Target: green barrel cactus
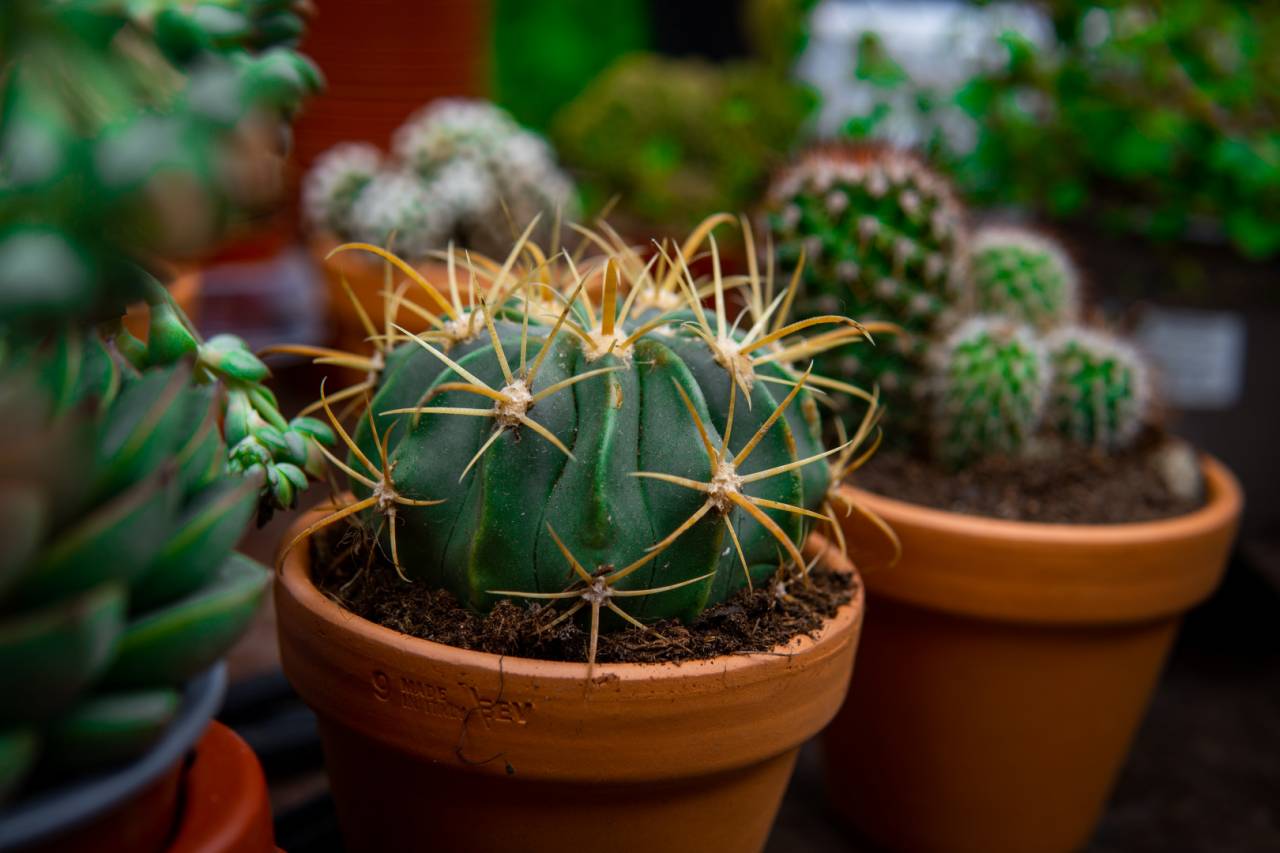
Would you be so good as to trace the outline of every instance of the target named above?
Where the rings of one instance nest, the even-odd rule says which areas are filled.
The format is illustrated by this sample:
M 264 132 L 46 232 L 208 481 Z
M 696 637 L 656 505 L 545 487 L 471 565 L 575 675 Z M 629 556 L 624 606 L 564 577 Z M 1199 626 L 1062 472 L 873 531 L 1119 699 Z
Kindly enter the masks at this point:
M 829 352 L 818 368 L 823 372 L 878 385 L 886 395 L 888 416 L 905 424 L 923 401 L 925 357 L 930 341 L 969 309 L 967 257 L 968 245 L 962 210 L 947 182 L 912 155 L 889 148 L 831 144 L 812 149 L 779 174 L 767 191 L 765 217 L 778 263 L 785 271 L 803 265 L 803 288 L 798 309 L 799 315 L 846 314 L 866 323 L 880 322 L 899 326 L 900 333 L 880 339 L 874 347 L 845 347 Z
M 730 324 L 711 222 L 674 254 L 664 250 L 646 264 L 620 241 L 587 232 L 602 256 L 576 262 L 566 253 L 547 257 L 527 241 L 532 224 L 503 264 L 451 256 L 450 300 L 438 299 L 434 330 L 415 336 L 394 325 L 401 342 L 389 352 L 353 435 L 332 420 L 349 451 L 345 460 L 323 451 L 349 477 L 355 499 L 313 525 L 296 542 L 327 524 L 356 515 L 405 580 L 450 590 L 466 606 L 483 611 L 507 596 L 571 601 L 561 619 L 590 606 L 593 661 L 602 608 L 610 620 L 642 625 L 666 617 L 688 619 L 743 588 L 762 583 L 787 563 L 805 570 L 799 547 L 811 525 L 823 522 L 830 475 L 826 458 L 847 448 L 824 449 L 816 396 L 830 393 L 811 381 L 808 359 L 863 332 L 852 320 L 832 315 L 789 324 L 771 287 L 751 268 L 752 309 Z M 709 282 L 695 281 L 686 264 L 704 237 L 710 239 L 715 270 Z M 465 266 L 474 277 L 473 302 L 463 305 L 454 272 Z M 680 293 L 678 306 L 666 311 L 636 306 L 661 304 L 660 294 Z M 408 277 L 427 285 L 410 265 L 368 246 L 390 260 Z M 587 299 L 587 281 L 602 279 L 600 296 Z M 822 325 L 828 331 L 808 338 L 798 334 Z M 708 292 L 715 308 L 704 309 L 699 292 Z
M 933 451 L 937 459 L 956 468 L 993 453 L 1011 455 L 1021 452 L 1040 425 L 1050 384 L 1050 366 L 1041 342 L 1029 328 L 1000 317 L 975 317 L 963 322 L 932 354 Z
M 1056 330 L 1047 338 L 1046 343 L 1053 369 L 1053 380 L 1049 396 L 1047 418 L 1059 433 L 1077 443 L 1106 452 L 1116 452 L 1130 447 L 1151 417 L 1152 396 L 1146 363 L 1133 346 L 1105 332 L 1076 326 L 1067 326 Z
M 980 313 L 1002 315 L 1030 325 L 1042 331 L 1075 321 L 1079 314 L 1079 277 L 1074 265 L 1061 246 L 1049 238 L 1030 230 L 1003 226 L 989 226 L 978 230 L 973 238 L 972 273 L 975 308 Z

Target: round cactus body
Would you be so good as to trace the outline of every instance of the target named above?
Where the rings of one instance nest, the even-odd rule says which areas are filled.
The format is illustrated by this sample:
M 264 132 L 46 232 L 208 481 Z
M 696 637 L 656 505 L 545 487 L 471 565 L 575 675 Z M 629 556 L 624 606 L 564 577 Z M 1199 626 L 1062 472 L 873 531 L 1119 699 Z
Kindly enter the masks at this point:
M 929 337 L 947 326 L 966 305 L 967 250 L 962 211 L 947 182 L 908 153 L 870 146 L 824 146 L 805 154 L 774 181 L 768 193 L 766 219 L 782 269 L 792 269 L 804 258 L 804 290 L 799 314 L 843 313 L 865 322 L 886 321 L 900 326 L 904 334 L 880 337 L 876 346 L 843 347 L 832 351 L 818 365 L 821 372 L 877 383 L 887 395 L 889 416 L 902 419 L 920 398 L 919 381 Z
M 448 233 L 437 211 L 435 202 L 423 184 L 416 176 L 404 171 L 383 171 L 370 180 L 356 198 L 351 210 L 351 233 L 356 240 L 377 245 L 386 245 L 394 236 L 394 248 L 411 257 L 421 257 L 444 242 Z
M 933 355 L 933 439 L 935 456 L 946 464 L 960 466 L 986 455 L 1019 453 L 1040 425 L 1050 381 L 1050 367 L 1042 344 L 1028 327 L 1001 318 L 975 317 L 959 325 Z
M 479 611 L 506 597 L 575 598 L 627 621 L 691 617 L 744 587 L 762 583 L 787 563 L 804 568 L 798 546 L 814 523 L 823 521 L 830 478 L 817 405 L 803 364 L 827 345 L 820 334 L 807 339 L 794 333 L 821 325 L 855 330 L 853 321 L 833 316 L 791 325 L 779 318 L 727 320 L 722 278 L 713 275 L 717 309 L 704 310 L 686 266 L 669 262 L 662 275 L 625 248 L 575 265 L 561 256 L 517 275 L 515 260 L 543 254 L 519 242 L 503 265 L 480 262 L 487 276 L 475 305 L 445 304 L 431 332 L 405 337 L 386 357 L 367 411 L 355 428 L 345 465 L 357 502 L 339 514 L 364 513 L 363 523 L 404 578 L 447 589 Z M 684 294 L 676 310 L 638 309 L 672 293 Z M 587 299 L 585 282 L 603 279 L 600 298 Z M 696 241 L 683 247 L 684 262 L 696 252 Z
M 1131 445 L 1150 416 L 1151 396 L 1147 366 L 1137 351 L 1131 346 L 1106 333 L 1077 326 L 1066 326 L 1054 332 L 1046 339 L 1054 375 L 1049 401 L 1048 418 L 1058 431 L 1073 441 L 1105 451 L 1121 450 Z
M 974 238 L 972 264 L 974 296 L 977 310 L 982 313 L 997 314 L 1046 330 L 1075 320 L 1079 313 L 1078 275 L 1073 263 L 1057 243 L 1037 233 L 1023 229 L 993 226 L 979 230 Z

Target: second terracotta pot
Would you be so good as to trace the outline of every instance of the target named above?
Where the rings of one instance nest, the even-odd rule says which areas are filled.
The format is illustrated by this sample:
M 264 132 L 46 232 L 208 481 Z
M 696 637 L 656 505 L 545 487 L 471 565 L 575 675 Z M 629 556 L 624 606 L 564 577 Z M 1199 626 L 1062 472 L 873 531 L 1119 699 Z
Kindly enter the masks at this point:
M 292 550 L 277 581 L 276 593 L 283 670 L 305 701 L 316 710 L 336 808 L 348 849 L 355 851 L 409 850 L 530 851 L 600 850 L 673 853 L 759 851 L 764 845 L 801 744 L 825 726 L 842 702 L 853 663 L 863 612 L 861 592 L 812 638 L 803 637 L 772 652 L 677 664 L 580 664 L 503 657 L 411 638 L 352 615 L 325 596 L 311 582 L 307 547 Z M 853 571 L 841 557 L 837 566 Z
M 904 555 L 897 566 L 867 574 L 870 613 L 850 699 L 825 734 L 828 792 L 833 805 L 870 839 L 892 850 L 991 853 L 1049 853 L 1079 849 L 1091 835 L 1142 718 L 1183 614 L 1210 594 L 1221 578 L 1243 503 L 1235 478 L 1217 462 L 1206 458 L 1207 506 L 1168 520 L 1118 525 L 1061 525 L 1005 521 L 934 510 L 843 487 L 842 498 L 874 510 L 899 533 Z M 853 546 L 868 540 L 861 515 L 851 512 L 845 533 Z

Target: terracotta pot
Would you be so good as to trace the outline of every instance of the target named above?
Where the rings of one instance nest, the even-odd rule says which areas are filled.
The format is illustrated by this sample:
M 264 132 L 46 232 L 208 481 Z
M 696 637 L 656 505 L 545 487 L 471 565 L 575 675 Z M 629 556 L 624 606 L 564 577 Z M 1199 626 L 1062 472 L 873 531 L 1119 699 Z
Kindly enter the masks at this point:
M 198 329 L 202 288 L 202 278 L 198 269 L 178 275 L 168 286 L 169 292 L 178 306 Z M 144 302 L 129 307 L 124 320 L 125 327 L 129 332 L 143 341 L 147 340 L 149 325 L 149 308 Z
M 256 756 L 246 743 L 230 729 L 216 722 L 210 726 L 196 748 L 194 760 L 187 772 L 183 788 L 183 813 L 167 853 L 272 853 L 276 850 L 270 804 L 264 774 Z
M 345 281 L 376 328 L 381 328 L 385 318 L 383 293 L 386 263 L 365 252 L 351 250 L 328 258 L 330 251 L 340 245 L 340 241 L 328 234 L 313 238 L 310 244 L 311 255 L 323 274 L 336 347 L 352 353 L 367 353 L 370 349 L 367 331 L 341 282 Z M 413 266 L 448 300 L 449 289 L 446 265 L 427 260 Z M 428 323 L 405 310 L 397 322 L 414 333 L 425 330 Z M 425 307 L 432 308 L 418 286 L 411 286 L 407 296 Z M 392 287 L 397 287 L 406 277 L 401 271 L 393 269 Z M 464 286 L 461 298 L 467 299 Z M 466 281 L 462 276 L 460 286 Z
M 904 548 L 901 563 L 866 577 L 870 611 L 855 688 L 825 736 L 828 790 L 832 803 L 870 839 L 891 849 L 918 851 L 1070 851 L 1087 843 L 1153 692 L 1182 615 L 1212 592 L 1221 578 L 1243 503 L 1235 478 L 1215 460 L 1204 459 L 1209 502 L 1200 510 L 1174 519 L 1119 525 L 1060 525 L 997 520 L 928 509 L 844 486 L 840 496 L 878 512 L 897 532 Z M 855 562 L 866 522 L 853 512 L 845 528 Z
M 794 764 L 798 746 L 826 725 L 842 701 L 851 671 L 863 610 L 861 593 L 812 639 L 805 637 L 769 654 L 731 656 L 680 664 L 599 664 L 553 662 L 497 656 L 408 637 L 345 612 L 312 584 L 307 547 L 293 548 L 277 578 L 276 595 L 283 669 L 300 695 L 317 713 L 335 805 L 348 849 L 355 851 L 407 850 L 530 851 L 598 850 L 677 853 L 681 851 L 758 851 L 763 847 Z M 294 533 L 319 517 L 314 512 L 296 523 Z M 838 567 L 853 571 L 841 556 Z

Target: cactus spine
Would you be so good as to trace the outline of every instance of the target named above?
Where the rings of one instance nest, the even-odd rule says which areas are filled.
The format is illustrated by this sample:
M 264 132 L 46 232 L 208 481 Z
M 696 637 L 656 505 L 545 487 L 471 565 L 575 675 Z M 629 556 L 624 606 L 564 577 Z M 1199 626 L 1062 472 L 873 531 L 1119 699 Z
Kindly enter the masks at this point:
M 1056 330 L 1048 337 L 1047 344 L 1054 371 L 1048 415 L 1051 425 L 1061 434 L 1078 443 L 1107 452 L 1122 450 L 1133 443 L 1150 416 L 1151 395 L 1146 365 L 1133 347 L 1109 334 L 1077 326 L 1067 326 Z
M 977 312 L 1002 315 L 1044 331 L 1075 320 L 1079 313 L 1078 275 L 1074 265 L 1057 243 L 1030 230 L 990 225 L 979 230 L 974 237 L 972 266 L 975 303 Z
M 594 639 L 602 608 L 623 622 L 641 624 L 668 617 L 688 618 L 744 587 L 762 583 L 785 563 L 804 569 L 798 546 L 812 523 L 826 520 L 827 457 L 867 439 L 866 429 L 843 447 L 824 451 L 812 373 L 799 367 L 816 354 L 865 333 L 849 319 L 829 316 L 791 324 L 776 310 L 783 298 L 751 268 L 751 318 L 729 324 L 714 238 L 713 311 L 704 310 L 687 264 L 714 226 L 728 217 L 711 220 L 674 255 L 664 250 L 647 264 L 621 241 L 590 233 L 603 255 L 576 264 L 564 254 L 532 265 L 523 260 L 545 256 L 523 236 L 503 264 L 454 258 L 450 279 L 460 266 L 482 278 L 476 304 L 463 306 L 456 278 L 432 307 L 440 314 L 432 332 L 412 336 L 393 324 L 400 340 L 377 375 L 374 395 L 353 436 L 334 423 L 350 452 L 346 460 L 332 459 L 352 481 L 355 499 L 305 532 L 361 512 L 403 577 L 451 590 L 464 604 L 482 611 L 506 596 L 567 600 L 563 618 L 590 606 Z M 677 310 L 636 309 L 664 302 L 660 294 L 680 294 Z M 592 277 L 604 278 L 598 300 L 583 296 Z M 426 284 L 411 266 L 391 257 L 401 272 Z M 809 339 L 797 334 L 817 325 L 828 330 Z

